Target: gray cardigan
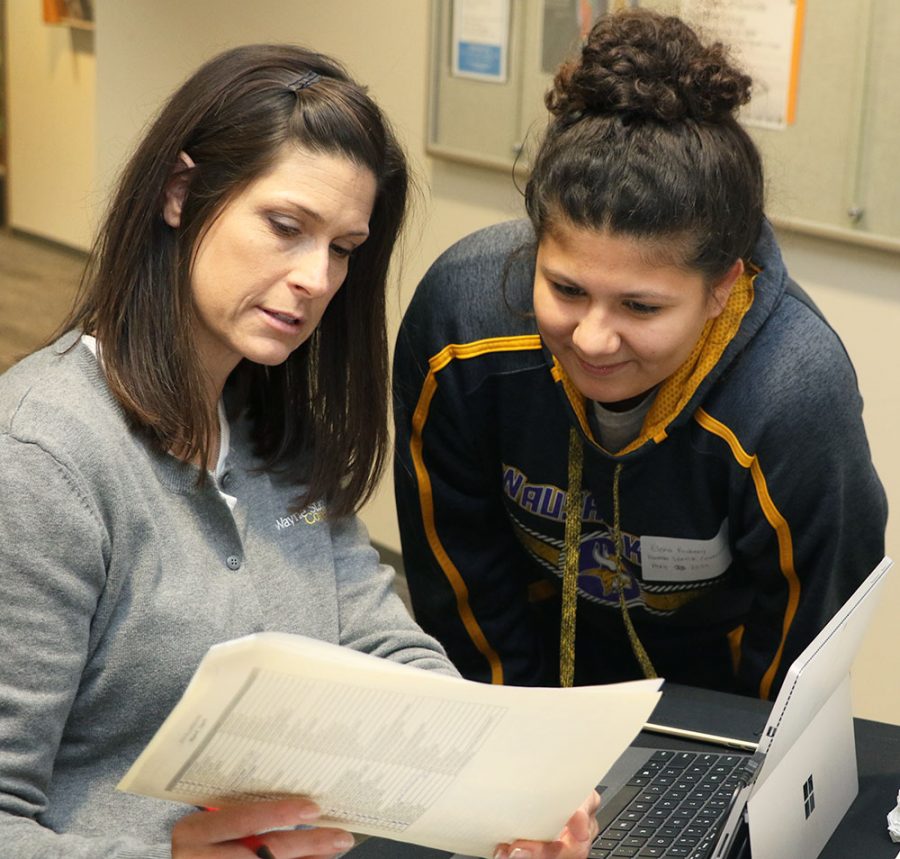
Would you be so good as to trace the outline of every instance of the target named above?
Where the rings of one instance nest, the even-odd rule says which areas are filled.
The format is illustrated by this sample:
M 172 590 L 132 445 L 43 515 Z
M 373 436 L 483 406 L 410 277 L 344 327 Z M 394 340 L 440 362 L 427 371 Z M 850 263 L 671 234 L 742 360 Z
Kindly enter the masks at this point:
M 8 857 L 152 859 L 170 856 L 170 828 L 188 809 L 181 805 L 119 793 L 114 787 L 178 699 L 200 659 L 213 643 L 264 630 L 297 632 L 424 668 L 453 671 L 438 644 L 417 627 L 392 589 L 392 570 L 380 565 L 361 524 L 353 518 L 329 522 L 319 504 L 293 515 L 288 508 L 298 489 L 255 471 L 245 423 L 235 420 L 221 480 L 223 490 L 238 499 L 233 513 L 213 483 L 197 488 L 196 470 L 153 448 L 130 427 L 108 389 L 97 361 L 74 333 L 19 363 L 0 378 L 0 793 L 0 852 Z

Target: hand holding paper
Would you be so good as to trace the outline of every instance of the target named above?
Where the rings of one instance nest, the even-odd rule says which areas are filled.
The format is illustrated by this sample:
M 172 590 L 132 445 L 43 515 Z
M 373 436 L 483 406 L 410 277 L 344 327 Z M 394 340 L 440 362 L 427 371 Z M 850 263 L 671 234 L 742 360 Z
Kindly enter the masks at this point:
M 265 633 L 214 646 L 201 663 L 184 696 L 119 785 L 121 790 L 208 807 L 300 795 L 313 799 L 323 810 L 319 823 L 474 856 L 491 857 L 496 845 L 523 838 L 550 842 L 637 733 L 659 699 L 659 681 L 557 689 L 490 686 L 416 669 L 301 636 Z
M 494 854 L 493 859 L 515 859 L 515 849 L 526 849 L 532 859 L 577 859 L 588 855 L 592 844 L 598 833 L 598 825 L 595 815 L 600 805 L 600 796 L 595 790 L 572 816 L 558 837 L 552 842 L 517 841 L 510 845 L 499 845 Z
M 247 804 L 210 812 L 205 811 L 187 815 L 176 823 L 172 832 L 172 859 L 207 859 L 212 855 L 229 855 L 239 844 L 263 859 L 269 859 L 273 856 L 323 856 L 345 851 L 353 846 L 354 840 L 350 833 L 335 828 L 321 828 L 316 825 L 321 812 L 315 804 L 304 798 Z M 261 838 L 250 833 L 263 833 Z

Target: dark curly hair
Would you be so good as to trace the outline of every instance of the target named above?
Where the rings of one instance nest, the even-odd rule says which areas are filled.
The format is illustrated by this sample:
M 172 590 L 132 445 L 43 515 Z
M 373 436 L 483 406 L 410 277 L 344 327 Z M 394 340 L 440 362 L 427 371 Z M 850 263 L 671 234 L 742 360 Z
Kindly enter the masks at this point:
M 710 281 L 724 274 L 737 258 L 748 259 L 763 222 L 763 176 L 759 151 L 736 117 L 738 108 L 750 100 L 751 78 L 732 65 L 722 43 L 705 44 L 682 20 L 647 10 L 629 10 L 600 17 L 587 37 L 579 57 L 561 65 L 545 99 L 551 118 L 525 190 L 526 207 L 538 238 L 561 219 L 577 226 L 662 242 L 678 264 L 699 271 Z

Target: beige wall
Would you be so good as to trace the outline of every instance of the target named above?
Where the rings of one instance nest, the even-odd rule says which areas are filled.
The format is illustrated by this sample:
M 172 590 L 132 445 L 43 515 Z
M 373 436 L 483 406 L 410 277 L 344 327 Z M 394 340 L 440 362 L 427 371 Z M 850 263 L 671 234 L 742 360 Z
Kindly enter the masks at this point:
M 793 276 L 806 288 L 843 340 L 854 363 L 864 400 L 864 416 L 874 460 L 887 492 L 890 509 L 886 551 L 898 562 L 885 588 L 884 598 L 853 670 L 854 704 L 856 714 L 900 724 L 900 569 L 900 473 L 900 452 L 896 441 L 900 424 L 900 349 L 897 337 L 900 324 L 900 256 L 795 235 L 782 235 L 783 250 Z
M 92 33 L 66 27 L 45 25 L 41 18 L 41 3 L 16 0 L 6 3 L 8 98 L 8 193 L 10 226 L 78 248 L 86 248 L 90 242 L 94 179 L 95 62 Z
M 428 7 L 426 0 L 255 0 L 219 0 L 215 3 L 178 0 L 97 0 L 97 187 L 103 189 L 121 162 L 149 113 L 166 93 L 203 58 L 228 45 L 257 40 L 293 40 L 341 57 L 392 117 L 419 174 L 423 192 L 408 239 L 393 324 L 429 261 L 453 240 L 478 227 L 519 213 L 520 201 L 507 175 L 428 158 L 424 150 L 427 81 Z M 900 504 L 900 454 L 893 442 L 900 420 L 900 363 L 895 336 L 900 327 L 900 256 L 809 238 L 785 236 L 785 255 L 796 278 L 807 287 L 842 336 L 858 370 L 875 461 L 894 504 Z M 856 713 L 900 724 L 900 695 L 895 690 L 900 667 L 900 639 L 893 624 L 900 615 L 900 572 L 896 571 L 854 671 Z M 85 218 L 84 201 L 93 198 L 89 183 L 55 204 L 42 176 L 23 172 L 18 179 L 34 199 L 36 232 L 66 241 L 60 224 Z M 388 479 L 382 491 L 363 513 L 374 539 L 394 549 L 400 547 Z M 900 529 L 893 518 L 888 531 L 888 549 L 900 555 Z M 84 179 L 90 176 L 91 155 L 79 148 L 83 162 L 73 170 Z M 68 69 L 80 68 L 70 57 Z M 17 75 L 10 83 L 25 85 Z

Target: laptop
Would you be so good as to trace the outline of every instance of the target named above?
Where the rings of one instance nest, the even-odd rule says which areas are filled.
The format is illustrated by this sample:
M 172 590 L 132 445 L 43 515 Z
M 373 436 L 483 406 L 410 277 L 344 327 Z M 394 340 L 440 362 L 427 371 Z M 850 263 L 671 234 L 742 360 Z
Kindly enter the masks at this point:
M 594 859 L 671 859 L 743 859 L 752 853 L 753 859 L 816 859 L 859 791 L 851 703 L 850 670 L 878 601 L 877 596 L 893 563 L 886 556 L 790 667 L 756 745 L 737 738 L 699 736 L 724 746 L 722 752 L 701 752 L 632 746 L 623 754 L 598 787 L 603 801 L 597 816 L 601 829 L 589 855 Z

